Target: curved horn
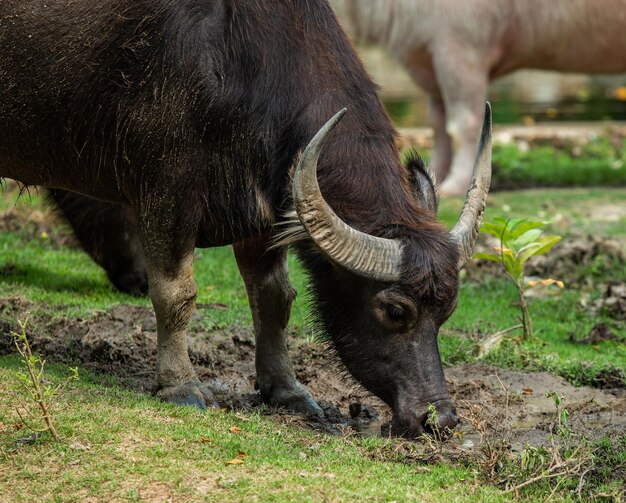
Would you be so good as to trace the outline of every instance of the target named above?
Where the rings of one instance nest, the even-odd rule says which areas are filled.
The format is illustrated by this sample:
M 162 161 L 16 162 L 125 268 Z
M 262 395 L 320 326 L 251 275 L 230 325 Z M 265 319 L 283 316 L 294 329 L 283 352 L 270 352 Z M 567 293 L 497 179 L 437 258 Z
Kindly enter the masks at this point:
M 491 128 L 492 124 L 491 111 L 491 104 L 486 102 L 485 113 L 478 154 L 474 166 L 472 179 L 459 220 L 451 232 L 452 236 L 458 244 L 460 253 L 458 268 L 461 269 L 473 253 L 481 223 L 491 180 Z
M 323 146 L 330 133 L 346 112 L 345 107 L 332 117 L 318 132 L 307 146 L 298 164 L 293 179 L 293 198 L 296 211 L 300 220 L 306 231 L 319 248 L 334 262 L 361 276 L 380 281 L 395 281 L 400 278 L 402 254 L 402 246 L 399 241 L 372 236 L 352 228 L 338 217 L 322 196 L 317 179 L 317 164 Z

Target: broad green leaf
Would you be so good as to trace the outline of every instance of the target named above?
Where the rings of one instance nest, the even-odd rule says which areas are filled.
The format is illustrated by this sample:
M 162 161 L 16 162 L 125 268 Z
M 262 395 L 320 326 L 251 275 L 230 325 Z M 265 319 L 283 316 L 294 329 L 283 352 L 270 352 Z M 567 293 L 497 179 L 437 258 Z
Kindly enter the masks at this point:
M 483 223 L 480 230 L 484 233 L 490 234 L 499 239 L 501 238 L 504 229 L 504 225 L 499 225 L 492 223 Z
M 482 259 L 500 263 L 501 259 L 500 255 L 493 254 L 489 253 L 479 252 L 481 253 L 477 253 L 472 257 L 475 259 Z
M 509 229 L 512 238 L 516 239 L 522 235 L 530 230 L 541 228 L 545 226 L 545 223 L 540 221 L 528 221 L 527 219 L 523 219 L 522 221 L 517 224 L 514 228 Z
M 543 231 L 538 228 L 534 228 L 526 231 L 515 238 L 511 244 L 513 249 L 516 249 L 518 253 L 522 248 L 531 243 L 537 240 L 541 235 Z
M 509 234 L 509 219 L 505 219 L 500 217 L 494 217 L 491 223 L 486 224 L 489 233 L 495 236 L 505 242 L 508 238 Z
M 507 221 L 507 225 L 506 225 L 508 233 L 513 234 L 518 226 L 528 220 L 525 218 L 511 218 Z
M 503 227 L 507 226 L 510 220 L 510 219 L 505 218 L 501 217 L 494 217 L 492 220 L 492 222 L 499 224 Z
M 532 242 L 519 250 L 516 256 L 517 260 L 522 264 L 526 262 L 529 258 L 533 256 L 536 252 L 542 245 L 538 242 Z
M 528 245 L 522 250 L 519 251 L 517 256 L 518 260 L 522 263 L 526 262 L 530 257 L 544 253 L 550 250 L 556 243 L 560 241 L 561 237 L 559 236 L 543 236 L 534 242 Z
M 541 244 L 541 247 L 532 254 L 534 255 L 538 255 L 546 253 L 548 251 L 556 244 L 561 240 L 561 236 L 553 235 L 549 235 L 547 236 L 543 236 L 537 240 L 537 243 Z
M 497 217 L 493 219 L 495 223 L 497 230 L 498 228 L 498 233 L 496 237 L 506 244 L 509 240 L 511 233 L 511 219 L 507 220 L 503 218 Z M 514 224 L 520 219 L 516 217 Z

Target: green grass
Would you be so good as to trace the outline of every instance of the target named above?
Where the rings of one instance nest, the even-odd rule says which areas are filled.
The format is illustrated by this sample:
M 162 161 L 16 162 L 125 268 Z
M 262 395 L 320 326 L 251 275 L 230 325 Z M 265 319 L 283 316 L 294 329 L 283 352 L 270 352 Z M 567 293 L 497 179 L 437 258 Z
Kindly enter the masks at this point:
M 592 139 L 587 143 L 578 145 L 568 141 L 559 146 L 539 143 L 522 149 L 517 143 L 504 144 L 494 144 L 492 152 L 493 168 L 491 187 L 493 192 L 505 190 L 515 190 L 538 187 L 559 187 L 564 188 L 605 186 L 606 187 L 626 187 L 626 139 L 611 139 L 607 136 L 599 136 Z M 429 163 L 431 151 L 420 151 L 425 162 Z
M 539 145 L 524 151 L 515 144 L 494 146 L 493 153 L 494 170 L 493 185 L 497 190 L 530 187 L 585 187 L 601 185 L 622 187 L 626 185 L 626 139 L 616 144 L 611 142 L 607 136 L 600 136 L 585 144 L 574 148 L 570 145 L 561 148 L 550 145 Z
M 0 410 L 0 501 L 74 501 L 87 498 L 98 500 L 177 500 L 240 501 L 256 497 L 263 501 L 354 501 L 359 500 L 396 501 L 506 501 L 496 488 L 480 484 L 475 472 L 469 467 L 430 466 L 424 469 L 401 455 L 385 455 L 386 440 L 378 438 L 335 437 L 317 434 L 273 420 L 260 414 L 204 413 L 188 407 L 175 407 L 119 387 L 111 380 L 87 374 L 63 396 L 58 398 L 53 413 L 63 443 L 56 444 L 43 437 L 33 444 L 20 445 L 14 441 L 28 434 L 27 430 L 14 430 L 18 420 L 10 405 L 17 401 L 7 387 L 17 369 L 16 357 L 0 357 L 0 401 L 4 406 Z M 240 450 L 246 453 L 245 464 L 226 466 L 226 462 L 239 456 Z M 51 377 L 61 379 L 62 373 L 58 367 L 51 367 Z M 239 435 L 228 431 L 233 426 L 241 428 Z
M 489 356 L 490 362 L 507 367 L 548 370 L 563 376 L 576 385 L 594 384 L 597 377 L 608 371 L 621 372 L 626 386 L 626 343 L 609 341 L 596 345 L 579 344 L 570 339 L 582 339 L 596 323 L 607 322 L 616 334 L 626 338 L 624 325 L 603 314 L 591 314 L 589 309 L 580 305 L 581 291 L 567 288 L 552 297 L 530 299 L 530 308 L 536 333 L 535 339 L 515 344 L 507 344 Z M 590 218 L 599 208 L 625 209 L 626 189 L 587 189 L 533 190 L 518 192 L 504 192 L 491 194 L 484 218 L 521 216 L 552 222 L 545 232 L 563 235 L 563 241 L 558 246 L 566 244 L 569 237 L 591 234 L 626 241 L 626 214 L 616 219 L 599 220 Z M 477 282 L 464 281 L 461 285 L 458 308 L 444 327 L 454 332 L 478 332 L 488 335 L 518 324 L 519 309 L 516 304 L 516 291 L 503 273 Z M 466 339 L 459 341 L 457 335 L 445 335 L 440 336 L 443 359 L 450 361 L 472 361 L 474 356 Z M 592 298 L 600 296 L 603 285 L 611 281 L 626 281 L 626 268 L 622 266 L 602 271 L 588 271 L 583 268 L 575 272 L 593 279 L 594 290 L 588 293 Z M 442 201 L 440 216 L 448 226 L 453 225 L 462 205 L 462 199 Z
M 116 304 L 127 304 L 150 305 L 149 298 L 139 298 L 116 291 L 110 284 L 103 270 L 93 263 L 91 259 L 80 250 L 54 247 L 45 240 L 32 240 L 25 236 L 14 233 L 0 233 L 0 296 L 19 296 L 38 304 L 45 310 L 52 306 L 60 306 L 59 310 L 53 311 L 59 316 L 84 316 L 96 310 L 105 310 Z M 198 303 L 222 303 L 226 308 L 214 310 L 215 315 L 209 330 L 225 327 L 237 323 L 247 325 L 252 323 L 244 285 L 239 273 L 230 247 L 196 250 L 195 272 L 199 290 Z M 292 326 L 298 331 L 306 335 L 307 330 L 304 324 L 306 317 L 305 301 L 301 298 L 294 303 L 291 320 Z M 304 274 L 293 256 L 289 258 L 290 280 L 303 292 Z
M 16 356 L 0 356 L 0 489 L 0 501 L 155 501 L 247 501 L 254 498 L 263 501 L 365 501 L 500 502 L 512 499 L 486 478 L 479 458 L 459 459 L 454 465 L 432 462 L 438 458 L 417 444 L 396 439 L 362 438 L 351 436 L 335 437 L 290 425 L 288 417 L 270 417 L 264 408 L 250 414 L 220 411 L 205 413 L 190 407 L 177 407 L 120 387 L 115 379 L 86 372 L 61 395 L 54 399 L 51 413 L 62 442 L 54 443 L 46 433 L 31 442 L 21 442 L 31 434 L 13 408 L 25 405 L 24 399 L 12 391 L 20 364 Z M 586 452 L 592 452 L 584 495 L 611 494 L 617 499 L 624 488 L 622 477 L 626 456 L 626 436 L 602 437 L 585 447 Z M 500 473 L 512 484 L 523 482 L 527 477 L 518 460 L 504 458 Z M 543 501 L 555 486 L 544 480 L 520 493 L 524 501 Z M 557 501 L 573 501 L 579 477 L 561 479 Z M 66 369 L 54 365 L 47 368 L 46 379 L 54 383 L 64 379 Z M 226 465 L 232 459 L 242 459 L 244 464 Z
M 246 500 L 256 496 L 265 501 L 369 500 L 467 501 L 506 501 L 507 497 L 480 477 L 477 465 L 421 465 L 400 440 L 337 438 L 316 434 L 257 413 L 228 413 L 206 414 L 161 403 L 149 397 L 120 388 L 113 379 L 86 373 L 73 389 L 60 399 L 55 414 L 64 443 L 55 445 L 44 438 L 29 446 L 13 442 L 27 433 L 13 429 L 18 421 L 13 410 L 16 398 L 9 392 L 18 361 L 17 357 L 0 357 L 0 501 L 52 500 L 60 501 L 90 498 L 97 500 L 205 499 L 209 501 Z M 29 224 L 18 231 L 0 233 L 0 297 L 20 297 L 32 302 L 33 311 L 50 317 L 87 316 L 118 304 L 149 305 L 149 300 L 122 295 L 111 288 L 104 273 L 82 252 L 56 243 L 53 229 L 46 236 Z M 533 299 L 530 306 L 537 338 L 521 342 L 512 335 L 502 347 L 489 355 L 488 362 L 504 367 L 550 370 L 577 384 L 595 384 L 608 371 L 626 372 L 626 344 L 612 341 L 589 345 L 572 342 L 571 335 L 582 336 L 598 321 L 607 321 L 619 335 L 626 336 L 625 329 L 603 314 L 593 315 L 579 303 L 581 292 L 568 288 L 557 296 Z M 565 244 L 572 236 L 590 233 L 626 240 L 626 219 L 623 212 L 626 190 L 593 188 L 491 194 L 486 216 L 525 216 L 552 222 L 548 231 L 563 235 Z M 476 360 L 474 343 L 467 334 L 490 334 L 517 324 L 514 287 L 500 274 L 462 283 L 458 309 L 443 329 L 440 339 L 443 360 L 448 364 Z M 244 286 L 229 248 L 197 251 L 196 272 L 200 303 L 224 303 L 228 309 L 215 310 L 206 330 L 237 324 L 251 326 Z M 291 324 L 300 336 L 309 337 L 303 272 L 296 260 L 290 258 L 291 279 L 300 294 L 294 305 Z M 611 280 L 626 281 L 626 270 L 622 268 L 582 272 L 594 276 L 588 295 L 599 296 L 603 284 Z M 447 227 L 454 224 L 463 201 L 459 199 L 442 201 L 440 216 Z M 625 445 L 615 451 L 608 447 L 603 468 L 607 473 L 624 461 Z M 35 194 L 18 202 L 17 211 L 27 214 L 41 209 L 41 199 Z M 553 488 L 540 485 L 523 494 L 531 500 L 544 500 Z M 244 466 L 225 466 L 241 449 L 247 453 Z M 15 194 L 10 192 L 0 199 L 0 212 L 14 206 Z M 0 303 L 0 321 L 16 323 L 2 310 Z M 231 426 L 243 428 L 240 436 L 228 433 Z M 89 446 L 88 450 L 75 449 L 81 442 Z M 213 442 L 201 443 L 202 437 L 210 437 Z M 51 368 L 58 378 L 59 367 Z
M 81 250 L 57 245 L 48 233 L 38 233 L 34 225 L 27 222 L 19 232 L 0 232 L 0 296 L 18 296 L 43 305 L 43 310 L 55 305 L 54 315 L 62 316 L 83 316 L 98 310 L 105 310 L 116 304 L 134 304 L 150 306 L 149 298 L 139 298 L 116 291 L 109 282 L 104 271 L 99 267 Z M 198 303 L 222 303 L 227 308 L 214 310 L 214 318 L 208 329 L 222 328 L 236 323 L 247 325 L 252 323 L 244 284 L 239 274 L 231 247 L 196 250 L 195 272 L 199 291 Z M 45 208 L 41 195 L 35 190 L 18 198 L 15 190 L 3 192 L 0 188 L 0 211 L 16 210 L 25 220 L 33 212 Z M 293 303 L 291 323 L 295 330 L 306 336 L 309 332 L 304 323 L 307 317 L 303 295 Z M 304 274 L 294 256 L 290 256 L 289 263 L 291 280 L 299 291 L 304 292 Z M 54 229 L 50 233 L 69 233 L 64 225 L 59 232 Z

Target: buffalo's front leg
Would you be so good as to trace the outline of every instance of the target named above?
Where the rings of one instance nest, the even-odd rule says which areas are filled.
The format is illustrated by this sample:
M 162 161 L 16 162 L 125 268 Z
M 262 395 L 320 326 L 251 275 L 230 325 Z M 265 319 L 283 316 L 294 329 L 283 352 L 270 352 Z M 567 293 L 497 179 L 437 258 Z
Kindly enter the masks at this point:
M 252 313 L 256 340 L 256 362 L 257 384 L 263 400 L 267 403 L 310 415 L 322 416 L 322 411 L 305 386 L 297 381 L 288 353 L 286 339 L 286 329 L 295 292 L 290 284 L 287 272 L 287 248 L 267 250 L 268 242 L 267 234 L 234 245 L 235 254 L 240 272 L 244 280 Z
M 434 147 L 429 167 L 435 174 L 437 183 L 441 183 L 448 175 L 451 169 L 452 157 L 452 142 L 450 137 L 446 130 L 446 119 L 444 103 L 440 96 L 429 96 L 429 117 L 434 133 Z
M 208 406 L 217 406 L 210 390 L 199 381 L 188 355 L 187 327 L 194 310 L 197 293 L 193 270 L 193 257 L 194 243 L 190 236 L 195 236 L 191 229 L 180 223 L 170 221 L 168 213 L 156 213 L 161 219 L 153 218 L 153 214 L 140 224 L 142 240 L 144 245 L 150 293 L 157 321 L 157 370 L 158 396 L 164 400 L 181 405 L 191 405 L 204 409 Z

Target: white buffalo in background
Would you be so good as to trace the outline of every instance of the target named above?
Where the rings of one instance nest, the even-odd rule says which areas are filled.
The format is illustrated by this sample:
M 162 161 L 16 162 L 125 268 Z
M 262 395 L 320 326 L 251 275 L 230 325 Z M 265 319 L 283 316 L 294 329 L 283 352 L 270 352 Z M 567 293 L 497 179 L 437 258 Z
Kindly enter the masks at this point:
M 377 43 L 389 50 L 407 69 L 415 82 L 429 94 L 431 124 L 434 128 L 435 148 L 432 165 L 436 173 L 442 195 L 464 194 L 469 184 L 489 81 L 521 68 L 527 68 L 586 73 L 626 73 L 626 0 L 329 0 L 343 25 L 356 41 Z

